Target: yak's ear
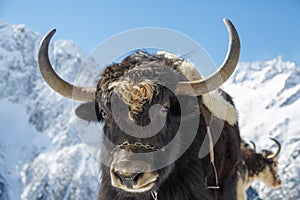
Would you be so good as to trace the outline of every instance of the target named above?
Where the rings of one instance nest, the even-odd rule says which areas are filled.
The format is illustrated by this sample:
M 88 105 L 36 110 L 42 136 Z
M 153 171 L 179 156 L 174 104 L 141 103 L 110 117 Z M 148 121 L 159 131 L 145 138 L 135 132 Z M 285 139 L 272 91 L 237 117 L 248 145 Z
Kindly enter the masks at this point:
M 76 108 L 75 113 L 78 117 L 86 121 L 91 122 L 98 122 L 102 120 L 102 118 L 99 112 L 100 112 L 99 109 L 98 104 L 94 102 L 87 102 L 89 103 L 84 103 L 79 106 Z

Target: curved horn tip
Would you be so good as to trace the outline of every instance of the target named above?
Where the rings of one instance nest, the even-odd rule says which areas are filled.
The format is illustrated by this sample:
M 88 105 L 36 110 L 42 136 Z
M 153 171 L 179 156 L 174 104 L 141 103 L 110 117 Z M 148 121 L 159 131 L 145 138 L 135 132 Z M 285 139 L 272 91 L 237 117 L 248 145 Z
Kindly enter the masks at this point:
M 56 32 L 56 28 L 53 29 L 46 34 L 42 40 L 43 42 L 45 38 L 47 38 L 51 39 Z
M 55 33 L 57 29 L 55 28 L 54 28 L 48 33 L 54 34 Z
M 226 26 L 234 26 L 232 22 L 232 21 L 227 18 L 225 18 L 224 17 L 223 22 Z
M 256 144 L 252 141 L 249 142 L 253 145 L 253 149 L 256 153 Z
M 281 145 L 279 141 L 271 137 L 269 137 L 269 139 L 275 142 L 278 147 L 277 152 L 272 156 L 270 157 L 273 158 L 279 155 L 279 154 L 281 150 Z
M 48 48 L 48 46 L 50 42 L 50 41 L 55 33 L 56 33 L 56 29 L 55 28 L 53 29 L 46 34 L 42 39 L 40 45 L 40 51 L 41 49 L 42 48 Z
M 276 143 L 279 143 L 279 141 L 278 141 L 274 138 L 270 137 L 268 138 Z
M 56 28 L 52 29 L 49 33 L 49 34 L 54 35 L 56 33 L 57 29 Z
M 227 18 L 223 18 L 223 22 L 226 24 L 227 23 L 231 23 L 231 21 Z

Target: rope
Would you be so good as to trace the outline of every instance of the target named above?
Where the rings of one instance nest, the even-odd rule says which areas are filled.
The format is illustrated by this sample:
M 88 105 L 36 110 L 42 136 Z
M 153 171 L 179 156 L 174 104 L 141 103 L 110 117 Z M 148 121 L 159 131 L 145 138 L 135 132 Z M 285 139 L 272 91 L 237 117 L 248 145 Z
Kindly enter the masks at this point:
M 208 127 L 207 125 L 207 134 L 209 138 L 209 143 L 210 155 L 210 159 L 213 169 L 215 177 L 215 181 L 216 185 L 214 186 L 208 186 L 209 189 L 219 189 L 220 187 L 219 188 L 218 178 L 218 174 L 216 169 L 214 156 L 213 141 L 212 135 L 210 129 L 209 125 Z
M 211 114 L 209 110 L 204 106 L 202 108 L 202 112 L 205 120 L 207 129 L 207 133 L 209 140 L 210 159 L 210 160 L 213 170 L 215 178 L 215 186 L 206 186 L 210 189 L 219 189 L 218 176 L 215 164 L 214 151 L 213 144 L 213 140 L 210 128 L 209 126 L 211 121 Z

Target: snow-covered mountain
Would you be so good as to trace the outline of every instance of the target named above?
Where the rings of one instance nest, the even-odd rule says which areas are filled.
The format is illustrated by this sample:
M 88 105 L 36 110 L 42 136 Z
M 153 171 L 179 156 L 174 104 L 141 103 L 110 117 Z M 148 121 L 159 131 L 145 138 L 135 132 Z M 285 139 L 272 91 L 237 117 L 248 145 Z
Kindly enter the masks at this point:
M 42 36 L 23 25 L 10 25 L 0 20 L 0 123 L 1 127 L 0 142 L 0 199 L 58 199 L 96 199 L 98 187 L 99 163 L 87 150 L 77 133 L 77 129 L 74 124 L 74 110 L 71 101 L 58 95 L 47 86 L 42 79 L 37 66 L 37 49 Z M 267 137 L 274 137 L 282 143 L 282 150 L 280 155 L 279 164 L 280 175 L 283 182 L 280 189 L 270 189 L 259 183 L 253 183 L 252 196 L 256 190 L 261 199 L 300 199 L 300 134 L 300 128 L 297 124 L 300 118 L 300 68 L 295 67 L 295 63 L 284 61 L 279 57 L 269 61 L 252 63 L 241 62 L 232 78 L 225 84 L 224 89 L 233 96 L 239 113 L 242 138 L 255 141 L 258 148 L 275 148 L 275 145 Z M 53 40 L 50 47 L 50 57 L 58 74 L 68 81 L 80 80 L 85 85 L 94 83 L 99 67 L 93 60 L 85 60 L 86 56 L 75 43 L 71 41 Z M 254 195 L 251 199 L 257 199 Z
M 85 149 L 72 123 L 73 117 L 72 102 L 58 95 L 47 86 L 42 79 L 37 64 L 37 50 L 41 39 L 40 35 L 22 25 L 9 25 L 0 20 L 0 105 L 1 109 L 0 160 L 0 199 L 95 199 L 98 187 L 99 164 Z M 92 77 L 92 82 L 96 80 L 93 68 L 98 66 L 91 60 L 82 60 L 86 57 L 80 49 L 71 41 L 56 41 L 51 44 L 50 54 L 59 74 L 71 82 L 78 78 L 76 74 L 81 74 L 85 77 Z M 85 68 L 84 73 L 79 70 Z

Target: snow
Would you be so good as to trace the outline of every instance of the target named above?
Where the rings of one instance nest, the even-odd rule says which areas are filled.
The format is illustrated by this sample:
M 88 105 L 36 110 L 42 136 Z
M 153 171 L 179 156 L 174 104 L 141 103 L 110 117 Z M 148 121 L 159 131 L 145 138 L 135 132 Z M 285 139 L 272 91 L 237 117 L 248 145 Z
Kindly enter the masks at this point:
M 0 138 L 0 199 L 95 199 L 99 188 L 99 175 L 100 171 L 97 146 L 101 143 L 98 131 L 100 127 L 78 121 L 74 115 L 74 109 L 79 102 L 72 102 L 58 95 L 45 84 L 38 70 L 36 54 L 42 36 L 23 25 L 9 25 L 0 19 L 0 118 L 1 131 Z M 240 62 L 237 70 L 223 88 L 232 95 L 239 113 L 239 122 L 242 138 L 256 142 L 258 149 L 273 149 L 277 148 L 268 137 L 274 137 L 282 143 L 282 149 L 279 159 L 279 171 L 282 182 L 282 187 L 278 189 L 268 188 L 257 182 L 253 183 L 249 195 L 255 196 L 259 195 L 262 199 L 300 199 L 300 137 L 299 133 L 300 105 L 300 68 L 290 61 L 283 61 L 280 56 L 265 62 Z M 73 41 L 53 40 L 50 46 L 50 57 L 58 74 L 69 82 L 85 85 L 94 85 L 100 66 L 91 59 L 86 59 L 86 55 Z
M 9 187 L 15 189 L 11 193 L 13 196 L 13 199 L 18 199 L 18 196 L 14 196 L 16 194 L 20 194 L 21 192 L 22 185 L 20 181 L 20 172 L 22 169 L 23 165 L 30 161 L 38 152 L 42 151 L 45 147 L 50 145 L 50 141 L 48 137 L 37 132 L 32 125 L 28 123 L 24 123 L 24 121 L 28 116 L 24 108 L 19 104 L 14 104 L 6 100 L 2 100 L 0 103 L 0 108 L 1 112 L 0 117 L 2 119 L 1 124 L 2 133 L 0 136 L 1 145 L 0 147 L 0 151 L 2 154 L 2 158 L 0 161 L 0 171 L 10 175 L 5 179 L 9 183 Z

